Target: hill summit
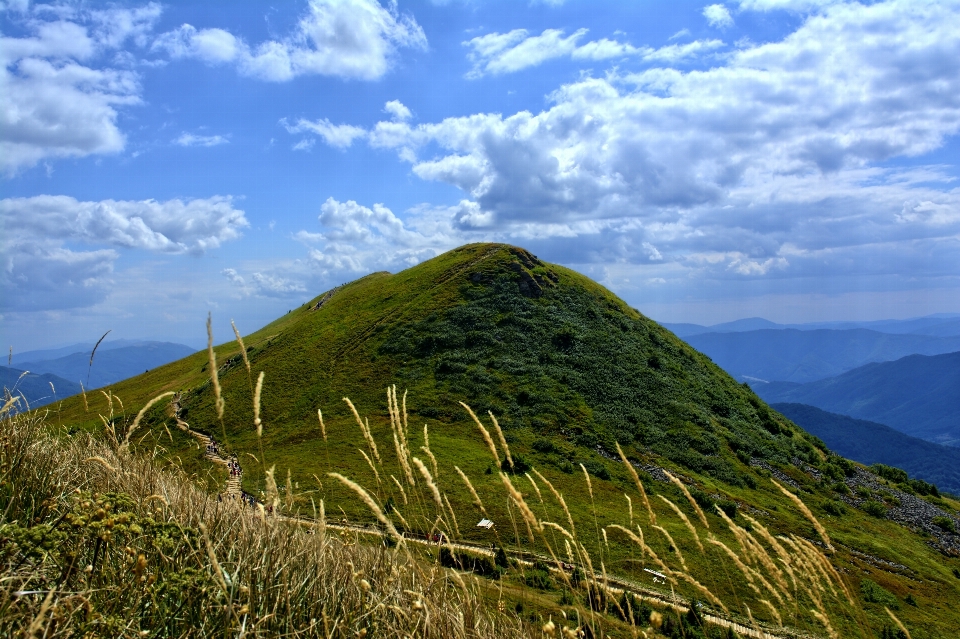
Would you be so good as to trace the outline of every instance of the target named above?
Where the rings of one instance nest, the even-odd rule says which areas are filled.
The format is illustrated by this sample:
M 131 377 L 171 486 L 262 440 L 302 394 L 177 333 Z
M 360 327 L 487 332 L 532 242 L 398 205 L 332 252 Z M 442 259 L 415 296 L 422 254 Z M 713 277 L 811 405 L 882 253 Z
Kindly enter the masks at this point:
M 767 407 L 750 388 L 735 381 L 703 355 L 593 281 L 569 269 L 544 262 L 522 248 L 499 244 L 468 244 L 396 274 L 374 273 L 325 293 L 246 338 L 251 368 L 267 372 L 262 397 L 274 446 L 302 443 L 318 435 L 316 410 L 345 411 L 341 398 L 382 406 L 382 389 L 391 383 L 409 391 L 413 416 L 449 424 L 468 420 L 458 401 L 467 402 L 480 414 L 492 411 L 506 432 L 558 467 L 615 455 L 616 442 L 637 455 L 653 453 L 736 486 L 742 481 L 735 458 L 742 464 L 757 459 L 786 464 L 797 458 L 817 461 L 816 440 Z M 204 352 L 115 388 L 123 396 L 184 389 L 184 405 L 194 426 L 217 425 Z M 241 438 L 251 430 L 250 386 L 237 345 L 218 346 L 226 402 L 246 408 L 228 412 L 225 431 Z

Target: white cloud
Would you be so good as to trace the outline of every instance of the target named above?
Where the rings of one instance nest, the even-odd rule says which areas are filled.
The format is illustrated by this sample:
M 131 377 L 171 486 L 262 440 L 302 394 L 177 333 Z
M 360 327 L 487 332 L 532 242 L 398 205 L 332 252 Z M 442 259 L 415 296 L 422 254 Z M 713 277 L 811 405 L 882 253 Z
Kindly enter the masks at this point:
M 809 18 L 781 41 L 746 47 L 727 55 L 719 67 L 686 72 L 666 66 L 631 75 L 581 79 L 554 92 L 551 107 L 539 113 L 478 114 L 414 126 L 405 122 L 380 122 L 368 133 L 371 146 L 396 149 L 418 177 L 455 185 L 469 198 L 447 213 L 456 233 L 484 232 L 547 241 L 570 261 L 624 260 L 711 273 L 716 277 L 786 277 L 818 270 L 827 259 L 838 272 L 868 268 L 854 256 L 867 245 L 889 258 L 886 264 L 913 263 L 923 272 L 943 271 L 960 230 L 960 193 L 938 169 L 881 169 L 890 158 L 918 156 L 935 149 L 960 128 L 960 13 L 946 4 L 895 1 L 870 5 L 837 5 Z M 491 60 L 527 39 L 522 33 L 481 41 Z M 671 63 L 689 44 L 656 50 L 664 63 Z
M 6 246 L 2 252 L 3 266 L 0 272 L 0 289 L 3 293 L 2 309 L 6 312 L 65 309 L 89 306 L 101 301 L 108 295 L 112 283 L 110 279 L 118 254 L 112 249 L 85 251 L 77 251 L 43 242 L 25 242 L 13 247 Z
M 384 112 L 389 113 L 394 121 L 404 121 L 408 120 L 413 116 L 410 110 L 398 100 L 387 101 L 384 107 Z
M 400 270 L 436 256 L 444 251 L 463 243 L 463 237 L 451 225 L 452 210 L 423 207 L 409 215 L 406 223 L 385 206 L 378 204 L 368 207 L 351 200 L 344 203 L 329 197 L 321 207 L 320 222 L 322 232 L 299 231 L 294 237 L 310 247 L 303 277 L 341 282 L 371 270 Z
M 200 29 L 188 24 L 162 35 L 154 45 L 155 49 L 167 51 L 173 58 L 196 58 L 208 64 L 234 64 L 240 73 L 264 80 L 282 82 L 303 75 L 321 75 L 372 80 L 382 77 L 388 71 L 398 48 L 426 49 L 427 41 L 424 32 L 412 16 L 399 14 L 393 2 L 385 8 L 375 0 L 311 0 L 307 11 L 291 34 L 282 40 L 271 40 L 252 46 L 225 30 L 217 28 Z
M 90 306 L 103 300 L 112 289 L 112 276 L 114 264 L 120 255 L 116 249 L 136 249 L 168 254 L 200 254 L 225 242 L 240 237 L 240 229 L 248 225 L 243 212 L 233 207 L 231 199 L 227 197 L 159 202 L 153 200 L 82 202 L 71 197 L 42 195 L 28 198 L 9 198 L 0 200 L 0 226 L 6 230 L 0 241 L 0 257 L 3 261 L 0 284 L 5 309 L 15 311 L 49 310 Z
M 154 50 L 165 50 L 172 58 L 195 58 L 209 64 L 228 63 L 237 60 L 241 55 L 244 49 L 243 43 L 229 32 L 218 28 L 198 30 L 190 24 L 184 24 L 176 30 L 164 33 L 157 38 L 153 44 Z
M 10 175 L 46 159 L 117 153 L 125 147 L 125 137 L 118 127 L 119 107 L 140 104 L 139 75 L 128 70 L 97 64 L 104 56 L 129 42 L 142 44 L 161 13 L 160 5 L 152 3 L 139 8 L 98 11 L 67 10 L 64 17 L 45 19 L 48 14 L 38 8 L 31 15 L 25 6 L 22 26 L 30 35 L 23 37 L 0 37 L 0 59 L 3 63 L 0 79 L 4 100 L 0 113 L 0 171 Z
M 475 65 L 467 77 L 479 77 L 485 74 L 495 75 L 515 72 L 525 68 L 538 65 L 548 60 L 572 54 L 577 47 L 577 42 L 587 33 L 587 29 L 580 29 L 565 38 L 563 30 L 548 29 L 538 36 L 528 36 L 526 29 L 518 29 L 505 34 L 493 33 L 477 37 L 463 44 L 473 49 L 468 56 Z
M 341 149 L 350 147 L 355 139 L 364 137 L 367 133 L 363 128 L 350 125 L 335 125 L 325 118 L 315 121 L 300 119 L 292 126 L 284 118 L 279 122 L 291 133 L 312 133 L 323 138 L 326 144 Z M 298 150 L 307 150 L 314 145 L 301 140 L 294 148 Z
M 702 13 L 707 20 L 710 26 L 723 29 L 730 27 L 735 23 L 728 9 L 723 4 L 714 4 L 705 7 Z
M 569 36 L 564 37 L 564 30 L 548 29 L 538 36 L 530 36 L 525 29 L 518 29 L 502 34 L 493 32 L 462 43 L 472 49 L 468 56 L 474 67 L 467 73 L 467 78 L 476 79 L 488 74 L 495 75 L 515 72 L 541 64 L 552 59 L 567 57 L 576 60 L 596 61 L 628 57 L 635 57 L 647 62 L 677 62 L 724 46 L 724 42 L 717 40 L 697 41 L 684 45 L 672 45 L 658 49 L 647 47 L 635 47 L 627 43 L 605 38 L 578 44 L 587 33 L 587 29 L 580 29 Z
M 674 40 L 686 37 L 691 37 L 691 32 L 688 28 L 684 28 L 670 36 L 669 40 Z
M 101 244 L 168 253 L 201 253 L 218 246 L 223 242 L 239 238 L 242 230 L 248 223 L 242 210 L 234 208 L 231 198 L 219 196 L 185 201 L 177 199 L 160 202 L 154 200 L 82 202 L 67 196 L 42 195 L 28 198 L 9 198 L 0 200 L 0 217 L 7 232 L 3 245 L 8 246 L 35 241 L 78 241 L 89 244 Z
M 786 10 L 796 12 L 804 12 L 824 8 L 832 5 L 839 4 L 847 0 L 739 0 L 739 6 L 741 10 L 765 11 L 782 10 Z
M 229 143 L 229 138 L 220 135 L 208 136 L 196 135 L 184 132 L 172 142 L 178 145 L 188 147 L 195 146 L 210 147 Z

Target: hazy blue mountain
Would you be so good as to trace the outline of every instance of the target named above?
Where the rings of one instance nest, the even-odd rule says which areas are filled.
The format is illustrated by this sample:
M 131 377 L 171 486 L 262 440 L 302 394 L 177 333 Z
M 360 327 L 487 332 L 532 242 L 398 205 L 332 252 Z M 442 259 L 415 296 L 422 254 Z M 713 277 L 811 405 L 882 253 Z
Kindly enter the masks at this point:
M 15 395 L 22 393 L 31 407 L 36 407 L 79 393 L 81 389 L 79 383 L 72 382 L 52 374 L 37 374 L 33 372 L 23 375 L 24 371 L 19 369 L 4 366 L 0 366 L 0 388 L 5 388 Z
M 111 384 L 167 363 L 180 359 L 196 352 L 193 348 L 180 344 L 165 342 L 136 342 L 117 345 L 120 340 L 111 343 L 105 342 L 97 349 L 87 386 L 88 367 L 90 356 L 89 349 L 50 359 L 40 359 L 18 363 L 18 368 L 38 373 L 50 373 L 77 383 L 81 382 L 90 389 Z
M 960 446 L 960 352 L 934 356 L 912 355 L 890 362 L 868 364 L 835 377 L 800 385 L 769 384 L 755 383 L 751 385 L 759 396 L 769 403 L 789 402 L 807 404 L 831 412 L 885 424 L 909 435 L 938 443 Z
M 744 332 L 708 333 L 683 337 L 687 342 L 706 355 L 739 380 L 788 381 L 804 383 L 835 376 L 871 362 L 892 361 L 911 354 L 935 355 L 960 350 L 960 337 L 937 337 L 922 335 L 882 333 L 863 329 L 841 330 L 826 330 L 767 329 Z
M 940 445 L 907 435 L 880 423 L 856 419 L 847 416 L 825 411 L 810 405 L 794 403 L 774 403 L 772 407 L 812 434 L 823 440 L 830 449 L 845 457 L 866 464 L 880 463 L 901 468 L 911 476 L 936 484 L 941 489 L 960 495 L 960 448 Z
M 941 313 L 918 318 L 899 320 L 817 322 L 793 324 L 778 324 L 762 318 L 749 318 L 708 326 L 686 323 L 664 323 L 663 325 L 681 338 L 708 333 L 741 332 L 764 329 L 793 329 L 806 331 L 823 329 L 840 330 L 865 329 L 883 333 L 900 334 L 913 334 L 943 337 L 960 336 L 960 314 L 950 313 Z
M 60 358 L 78 353 L 85 354 L 88 358 L 96 342 L 83 342 L 56 348 L 19 352 L 14 351 L 12 358 L 12 366 L 19 366 L 23 363 L 32 363 Z M 97 353 L 123 348 L 155 345 L 160 344 L 170 344 L 172 343 L 147 340 L 115 339 L 102 342 L 98 348 Z M 195 352 L 195 348 L 190 352 Z M 174 345 L 183 346 L 178 344 Z

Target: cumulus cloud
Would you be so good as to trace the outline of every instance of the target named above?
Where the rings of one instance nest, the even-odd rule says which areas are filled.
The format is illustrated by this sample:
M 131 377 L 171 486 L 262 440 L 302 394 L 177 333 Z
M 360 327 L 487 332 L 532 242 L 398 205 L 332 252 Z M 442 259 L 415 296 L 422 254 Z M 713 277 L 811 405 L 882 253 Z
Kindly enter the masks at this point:
M 506 115 L 483 113 L 416 125 L 401 121 L 380 121 L 366 137 L 374 147 L 395 149 L 419 178 L 455 185 L 467 198 L 450 213 L 456 232 L 510 233 L 512 237 L 553 238 L 558 251 L 590 261 L 606 259 L 677 265 L 726 277 L 782 277 L 816 269 L 817 260 L 831 259 L 838 269 L 864 266 L 842 257 L 871 244 L 879 252 L 924 249 L 940 257 L 957 244 L 959 196 L 948 174 L 936 170 L 882 168 L 890 158 L 922 156 L 960 130 L 960 13 L 947 4 L 895 0 L 871 5 L 840 4 L 810 16 L 781 41 L 747 46 L 726 56 L 723 64 L 706 70 L 683 71 L 665 65 L 633 74 L 582 79 L 557 90 L 543 112 Z M 484 40 L 476 51 L 492 59 L 527 40 L 526 33 Z M 674 60 L 665 47 L 660 55 L 666 65 Z
M 404 121 L 408 120 L 413 116 L 410 110 L 398 100 L 391 100 L 386 103 L 384 107 L 384 112 L 389 113 L 394 121 Z
M 705 7 L 702 13 L 707 20 L 710 26 L 723 29 L 730 27 L 735 23 L 728 9 L 723 4 L 713 4 Z
M 327 278 L 354 278 L 357 274 L 377 270 L 397 270 L 408 267 L 435 256 L 462 243 L 463 236 L 457 233 L 451 224 L 452 210 L 423 207 L 410 213 L 405 222 L 383 205 L 378 203 L 368 207 L 351 200 L 342 202 L 330 197 L 323 203 L 318 220 L 321 227 L 321 232 L 300 231 L 295 237 L 309 247 L 308 261 L 311 277 Z
M 201 253 L 218 246 L 223 242 L 239 238 L 243 227 L 249 226 L 243 211 L 233 207 L 232 198 L 219 196 L 185 201 L 177 199 L 160 202 L 154 200 L 132 201 L 103 200 L 83 202 L 67 196 L 42 195 L 28 198 L 9 198 L 0 200 L 0 219 L 7 230 L 6 243 L 14 243 L 32 238 L 50 240 L 68 240 L 169 253 Z
M 564 30 L 548 29 L 532 37 L 526 29 L 517 29 L 506 33 L 492 33 L 476 37 L 462 44 L 471 49 L 467 56 L 474 65 L 466 77 L 471 79 L 514 72 L 539 65 L 550 60 L 565 57 L 577 60 L 597 61 L 628 57 L 634 57 L 647 62 L 676 62 L 725 46 L 720 40 L 698 41 L 685 45 L 672 45 L 658 49 L 647 47 L 636 47 L 628 43 L 604 38 L 579 44 L 589 30 L 581 29 L 566 37 Z
M 22 26 L 28 35 L 24 37 L 0 37 L 0 81 L 4 94 L 4 105 L 0 112 L 0 170 L 9 175 L 48 158 L 79 157 L 120 152 L 125 146 L 125 137 L 116 124 L 120 108 L 141 103 L 139 77 L 134 71 L 102 64 L 106 56 L 129 42 L 142 47 L 161 12 L 160 5 L 152 3 L 138 8 L 91 11 L 62 7 L 59 15 L 23 7 Z
M 315 121 L 311 121 L 304 119 L 299 119 L 295 124 L 291 124 L 284 118 L 280 122 L 289 133 L 312 133 L 323 138 L 326 144 L 341 149 L 350 147 L 355 139 L 366 136 L 366 132 L 363 128 L 350 125 L 334 125 L 327 118 Z M 307 150 L 313 146 L 312 141 L 299 143 L 294 148 L 298 150 Z
M 0 244 L 3 267 L 0 283 L 6 308 L 13 311 L 47 310 L 88 306 L 101 301 L 110 292 L 113 267 L 119 256 L 117 249 L 136 249 L 168 254 L 199 254 L 217 247 L 223 242 L 239 238 L 243 227 L 249 225 L 242 210 L 235 209 L 229 197 L 159 202 L 152 200 L 82 202 L 71 197 L 43 195 L 27 198 L 9 198 L 0 200 L 0 227 L 6 229 Z
M 187 147 L 196 146 L 209 147 L 229 143 L 229 138 L 220 135 L 208 136 L 197 135 L 185 132 L 174 140 L 174 144 Z
M 375 0 L 310 0 L 308 9 L 289 36 L 281 40 L 269 40 L 253 46 L 227 31 L 219 28 L 198 29 L 189 23 L 160 36 L 153 45 L 156 50 L 165 51 L 173 58 L 194 58 L 211 65 L 232 64 L 242 74 L 269 81 L 282 82 L 303 75 L 321 75 L 369 80 L 379 79 L 388 71 L 398 49 L 402 48 L 425 49 L 427 44 L 425 33 L 412 16 L 399 14 L 394 3 L 384 7 Z

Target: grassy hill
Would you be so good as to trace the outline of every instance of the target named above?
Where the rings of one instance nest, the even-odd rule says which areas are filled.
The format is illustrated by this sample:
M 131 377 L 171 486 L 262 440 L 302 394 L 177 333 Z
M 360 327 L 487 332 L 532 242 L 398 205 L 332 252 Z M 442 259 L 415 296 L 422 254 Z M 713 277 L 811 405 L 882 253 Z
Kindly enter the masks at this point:
M 322 500 L 328 514 L 358 522 L 376 521 L 354 490 L 327 474 L 338 472 L 366 487 L 375 503 L 406 530 L 428 532 L 437 527 L 464 543 L 507 547 L 534 553 L 563 552 L 574 531 L 577 564 L 636 582 L 669 598 L 671 589 L 651 582 L 647 567 L 698 578 L 699 587 L 682 578 L 671 586 L 683 598 L 707 598 L 701 587 L 729 605 L 731 614 L 777 624 L 767 595 L 748 585 L 726 552 L 709 537 L 735 549 L 745 530 L 760 534 L 747 515 L 776 535 L 823 544 L 811 517 L 822 519 L 837 552 L 830 558 L 848 579 L 856 606 L 831 585 L 830 595 L 784 594 L 784 622 L 806 633 L 823 634 L 824 625 L 806 612 L 817 598 L 843 636 L 860 636 L 891 624 L 880 603 L 894 606 L 911 627 L 945 638 L 960 619 L 944 602 L 960 596 L 960 537 L 928 523 L 932 516 L 955 517 L 959 504 L 949 499 L 903 494 L 892 481 L 871 476 L 834 454 L 678 338 L 585 277 L 508 245 L 480 244 L 463 247 L 397 274 L 375 273 L 320 296 L 244 339 L 249 371 L 236 341 L 216 346 L 218 377 L 227 411 L 218 419 L 206 352 L 199 353 L 63 405 L 57 418 L 74 432 L 103 429 L 103 422 L 124 425 L 159 392 L 181 392 L 181 417 L 193 428 L 213 435 L 244 464 L 244 489 L 269 497 L 278 481 L 286 512 L 313 513 Z M 161 402 L 148 411 L 131 443 L 215 486 L 223 483 L 222 471 L 205 462 L 194 439 L 178 429 L 168 406 Z M 575 604 L 555 580 L 511 573 L 501 585 L 543 617 Z M 401 436 L 409 453 L 400 453 L 384 392 L 396 383 L 410 418 Z M 508 483 L 535 507 L 537 520 L 561 524 L 567 534 L 548 526 L 527 534 L 520 502 L 505 488 Z M 498 418 L 504 438 L 492 444 L 497 457 L 459 401 L 467 402 L 495 433 L 488 411 Z M 894 520 L 907 505 L 927 518 L 912 529 Z M 635 531 L 642 522 L 648 550 L 640 549 L 611 524 Z M 252 395 L 260 372 L 262 437 L 256 431 Z M 773 483 L 774 478 L 813 509 L 809 517 Z M 650 524 L 632 473 L 636 470 L 651 502 Z M 370 428 L 366 437 L 343 399 L 349 396 Z M 424 463 L 403 490 L 410 456 Z M 459 472 L 467 476 L 486 509 L 481 512 Z M 473 527 L 484 514 L 498 524 L 490 531 Z M 618 460 L 618 444 L 632 462 L 631 471 Z M 669 480 L 665 470 L 679 477 L 684 489 Z M 545 481 L 565 497 L 561 504 Z M 508 445 L 513 465 L 503 462 Z

